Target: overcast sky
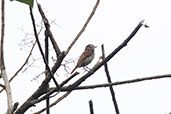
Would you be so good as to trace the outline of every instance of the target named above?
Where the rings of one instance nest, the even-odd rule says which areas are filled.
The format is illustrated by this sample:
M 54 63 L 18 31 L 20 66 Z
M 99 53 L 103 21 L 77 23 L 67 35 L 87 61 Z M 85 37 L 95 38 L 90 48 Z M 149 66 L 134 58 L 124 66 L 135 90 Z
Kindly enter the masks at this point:
M 108 62 L 110 74 L 113 82 L 137 78 L 166 74 L 171 73 L 170 69 L 171 61 L 171 55 L 170 51 L 171 47 L 171 13 L 170 0 L 101 0 L 96 12 L 85 31 L 64 60 L 72 59 L 77 60 L 87 44 L 93 44 L 97 46 L 95 57 L 93 61 L 89 66 L 91 68 L 98 60 L 101 55 L 101 44 L 104 44 L 106 55 L 107 55 L 126 39 L 141 20 L 145 19 L 145 23 L 151 27 L 147 28 L 142 27 L 126 47 L 119 52 L 113 59 Z M 168 114 L 171 110 L 171 98 L 170 100 L 171 92 L 170 93 L 171 82 L 169 78 L 167 79 L 153 80 L 149 81 L 123 85 L 118 86 L 114 86 L 116 97 L 121 114 Z M 29 7 L 26 5 L 15 1 L 13 2 L 6 0 L 5 21 L 5 62 L 7 68 L 8 76 L 11 77 L 22 64 L 26 58 L 31 47 L 30 41 L 34 40 L 33 33 L 29 11 Z M 69 45 L 81 28 L 92 10 L 97 0 L 41 0 L 40 3 L 47 17 L 51 23 L 51 28 L 57 42 L 62 50 L 66 50 Z M 92 100 L 94 104 L 94 110 L 95 114 L 115 114 L 110 93 L 108 88 L 101 88 L 99 89 L 74 91 L 66 98 L 51 109 L 52 113 L 59 113 L 66 114 L 70 113 L 77 114 L 89 114 L 88 100 Z M 23 73 L 20 73 L 12 83 L 12 93 L 14 102 L 18 101 L 21 105 L 34 91 L 41 83 L 44 78 L 43 74 L 39 79 L 32 80 L 44 70 L 41 57 L 39 52 L 36 48 L 33 53 L 33 55 L 36 60 L 33 66 Z M 103 67 L 82 84 L 83 85 L 98 84 L 107 82 Z M 0 94 L 0 114 L 5 113 L 6 109 L 6 94 L 4 92 Z M 35 15 L 36 23 L 40 26 L 41 20 L 36 4 L 34 4 L 33 11 Z M 56 77 L 59 82 L 67 78 L 66 73 L 62 72 L 64 68 L 61 68 Z M 45 102 L 40 105 L 37 105 L 26 112 L 29 114 L 37 111 L 45 106 Z M 82 73 L 75 78 L 81 77 L 84 71 L 81 68 L 77 70 Z M 68 70 L 71 71 L 75 64 L 71 63 Z M 42 30 L 40 37 L 43 43 L 44 39 Z M 34 59 L 30 59 L 29 63 L 30 65 Z M 53 51 L 51 47 L 51 54 Z

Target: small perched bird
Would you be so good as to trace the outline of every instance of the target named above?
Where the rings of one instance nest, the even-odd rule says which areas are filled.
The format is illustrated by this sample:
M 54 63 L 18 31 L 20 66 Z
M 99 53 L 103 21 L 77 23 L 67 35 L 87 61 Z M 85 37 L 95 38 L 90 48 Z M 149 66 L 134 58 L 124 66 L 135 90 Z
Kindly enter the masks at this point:
M 71 75 L 77 68 L 81 67 L 84 67 L 91 63 L 92 59 L 93 60 L 95 54 L 94 51 L 94 49 L 97 47 L 92 44 L 88 44 L 90 45 L 87 45 L 84 51 L 81 55 L 77 62 L 77 64 L 73 70 L 72 69 Z

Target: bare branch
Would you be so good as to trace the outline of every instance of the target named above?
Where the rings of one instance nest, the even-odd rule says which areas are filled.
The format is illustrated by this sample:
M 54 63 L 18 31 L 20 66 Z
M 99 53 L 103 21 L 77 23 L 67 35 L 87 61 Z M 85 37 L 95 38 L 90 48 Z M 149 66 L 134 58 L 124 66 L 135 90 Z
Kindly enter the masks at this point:
M 60 86 L 61 87 L 65 85 L 67 83 L 73 78 L 80 73 L 76 72 L 73 74 L 61 83 Z
M 5 88 L 7 97 L 8 108 L 7 113 L 10 114 L 11 114 L 12 108 L 13 108 L 13 104 L 12 95 L 11 88 L 8 78 L 5 67 L 4 58 L 4 52 L 3 54 L 4 48 L 3 49 L 4 44 L 4 40 L 5 24 L 5 0 L 2 0 L 1 3 L 1 35 L 0 50 L 0 65 L 1 75 L 3 79 L 5 86 L 4 84 Z
M 30 13 L 32 21 L 32 22 L 34 33 L 36 40 L 37 43 L 41 54 L 44 62 L 50 75 L 53 80 L 55 84 L 58 89 L 60 88 L 59 85 L 54 77 L 52 72 L 49 67 L 44 55 L 43 50 L 42 50 L 40 42 L 38 37 L 36 28 L 35 23 L 34 17 L 32 12 L 32 8 L 30 6 Z
M 34 93 L 21 105 L 22 106 L 18 108 L 14 114 L 22 114 L 26 111 L 31 107 L 34 106 L 34 100 L 36 100 L 41 96 L 46 93 L 47 93 L 46 85 L 48 84 L 51 79 L 51 77 L 49 73 L 48 73 L 46 77 L 42 83 Z M 64 57 L 65 57 L 64 54 L 65 53 L 62 53 L 58 56 L 57 61 L 52 68 L 52 73 L 54 74 L 60 66 L 62 61 L 63 61 Z M 60 91 L 56 88 L 55 88 L 57 92 Z
M 23 64 L 15 73 L 10 79 L 9 81 L 11 82 L 17 75 L 23 68 L 27 63 L 29 59 L 32 54 L 32 52 L 35 46 L 36 42 L 35 42 L 32 47 L 28 56 Z
M 93 74 L 103 65 L 107 62 L 115 55 L 122 49 L 123 49 L 123 46 L 124 48 L 127 44 L 137 32 L 143 24 L 144 22 L 144 20 L 143 20 L 140 22 L 139 23 L 130 35 L 129 35 L 127 39 L 125 39 L 123 43 L 122 43 L 110 54 L 101 62 L 98 63 L 100 64 L 96 64 L 93 68 L 94 69 L 90 69 L 92 70 L 86 74 L 79 79 L 74 83 L 68 87 L 68 90 L 73 90 L 77 87 L 84 81 Z
M 127 45 L 127 44 L 130 40 L 136 33 L 143 24 L 143 21 L 141 21 L 134 30 L 128 38 L 110 54 L 101 62 L 100 62 L 94 66 L 92 70 L 76 81 L 76 82 L 69 86 L 63 87 L 60 89 L 60 91 L 68 91 L 69 93 L 73 91 L 71 90 L 86 89 L 90 89 L 88 88 L 83 88 L 86 87 L 93 87 L 91 86 L 84 86 L 78 87 L 81 83 L 94 73 L 96 71 L 103 65 L 107 62 L 120 50 L 125 46 Z M 49 94 L 47 94 L 41 98 L 37 100 L 36 99 L 32 102 L 36 103 L 46 99 L 47 96 L 52 94 L 57 91 L 59 90 L 57 89 L 58 88 L 54 88 L 52 89 L 47 93 Z M 34 114 L 39 114 L 47 109 L 45 108 L 40 111 Z M 107 84 L 109 83 L 107 83 L 105 87 L 110 86 L 112 86 L 110 85 L 114 83 L 111 83 Z M 105 85 L 100 85 L 100 83 L 98 86 L 102 87 Z M 95 88 L 96 88 L 97 85 L 92 86 Z M 56 103 L 56 101 L 54 104 L 53 102 L 54 106 Z M 58 103 L 58 100 L 57 102 Z
M 86 28 L 91 19 L 95 13 L 100 1 L 101 0 L 97 0 L 97 1 L 90 15 L 84 25 L 80 31 L 74 39 L 68 48 L 65 52 L 65 55 L 67 55 L 70 50 L 75 43 L 79 38 Z
M 3 50 L 4 52 L 3 46 L 4 42 L 4 38 L 5 24 L 5 13 L 4 8 L 5 10 L 4 6 L 5 8 L 5 1 L 3 0 L 1 2 L 1 39 L 0 52 L 1 50 L 0 55 L 1 53 L 0 58 L 0 67 L 4 67 L 4 55 Z
M 116 114 L 120 114 L 119 109 L 115 95 L 115 94 L 114 90 L 112 86 L 109 86 L 110 91 L 111 93 L 112 99 L 116 113 Z M 108 83 L 112 83 L 111 79 L 108 68 L 108 64 L 106 62 L 104 65 L 106 75 L 108 82 Z M 105 56 L 104 45 L 101 46 L 102 50 L 102 58 L 104 61 Z
M 72 85 L 65 87 L 63 87 L 59 90 L 62 91 L 71 91 L 76 89 L 80 87 L 77 86 L 79 85 L 85 80 L 89 77 L 103 65 L 108 61 L 118 52 L 120 51 L 118 50 L 120 50 L 129 42 L 128 38 L 129 40 L 130 38 L 129 36 L 123 43 L 110 54 L 101 62 L 100 62 L 94 66 L 92 70 L 83 76 L 74 83 Z M 56 88 L 54 88 L 41 98 L 39 99 L 34 100 L 33 104 L 34 103 L 37 103 L 41 101 L 46 99 L 48 95 L 50 95 L 57 91 L 60 91 Z M 136 30 L 138 31 L 139 29 L 142 25 L 142 23 L 143 25 L 142 20 L 137 26 L 134 31 Z M 131 36 L 131 38 L 135 35 L 136 32 L 132 32 L 130 36 Z M 132 35 L 133 33 L 134 35 Z
M 50 96 L 51 97 L 53 97 L 58 94 L 58 93 L 52 96 L 49 95 L 51 95 L 55 92 L 58 92 L 59 91 L 58 88 L 52 88 L 46 93 L 47 94 L 42 97 L 31 102 L 35 104 L 40 102 L 44 100 Z M 61 83 L 60 86 L 61 87 L 64 85 L 77 75 L 80 73 L 75 72 L 75 73 Z
M 1 86 L 4 90 L 5 88 L 6 87 L 2 84 L 0 84 L 0 88 Z
M 131 84 L 137 82 L 147 81 L 156 79 L 171 78 L 171 74 L 167 74 L 163 75 L 159 75 L 146 77 L 134 79 L 122 81 L 113 82 L 111 83 L 100 84 L 85 86 L 80 86 L 74 89 L 74 90 L 78 90 L 91 89 L 99 88 L 104 87 L 114 86 L 126 84 Z M 63 91 L 69 91 L 71 90 L 67 88 L 69 87 L 64 87 L 60 90 Z
M 28 56 L 23 64 L 15 73 L 10 79 L 9 82 L 11 82 L 18 74 L 24 67 L 27 63 L 31 55 L 33 50 L 36 43 L 37 42 L 35 42 L 32 47 Z M 4 89 L 6 88 L 4 88 L 0 90 L 0 94 Z
M 37 2 L 38 9 L 40 14 L 41 14 L 44 24 L 45 25 L 48 36 L 49 36 L 52 43 L 52 44 L 57 56 L 60 54 L 61 54 L 61 52 L 58 45 L 57 44 L 53 35 L 50 29 L 50 25 L 47 18 L 46 17 L 42 9 L 40 4 L 38 3 Z
M 93 103 L 91 99 L 89 102 L 90 114 L 94 114 Z
M 51 104 L 50 105 L 49 107 L 51 107 L 55 105 L 62 100 L 68 96 L 72 91 L 70 91 L 66 92 L 63 96 L 60 97 L 55 101 Z M 47 109 L 45 108 L 41 109 L 40 111 L 33 113 L 35 114 L 39 114 L 45 111 Z

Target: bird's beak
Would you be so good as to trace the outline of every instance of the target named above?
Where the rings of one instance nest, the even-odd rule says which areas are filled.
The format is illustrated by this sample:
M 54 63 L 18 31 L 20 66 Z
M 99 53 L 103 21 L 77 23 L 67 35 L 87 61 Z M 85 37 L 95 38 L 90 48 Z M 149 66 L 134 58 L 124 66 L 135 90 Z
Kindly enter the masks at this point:
M 94 46 L 94 48 L 97 48 L 97 46 Z

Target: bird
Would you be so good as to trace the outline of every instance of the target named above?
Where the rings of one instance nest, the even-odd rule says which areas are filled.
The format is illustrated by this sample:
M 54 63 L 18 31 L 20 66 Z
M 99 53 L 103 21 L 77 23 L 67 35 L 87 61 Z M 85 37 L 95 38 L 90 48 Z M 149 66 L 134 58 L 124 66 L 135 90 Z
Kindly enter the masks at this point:
M 97 46 L 95 46 L 92 44 L 88 44 L 85 48 L 84 52 L 83 52 L 79 58 L 75 67 L 70 74 L 72 74 L 76 69 L 80 67 L 84 67 L 91 63 L 94 58 L 95 52 L 94 51 Z

